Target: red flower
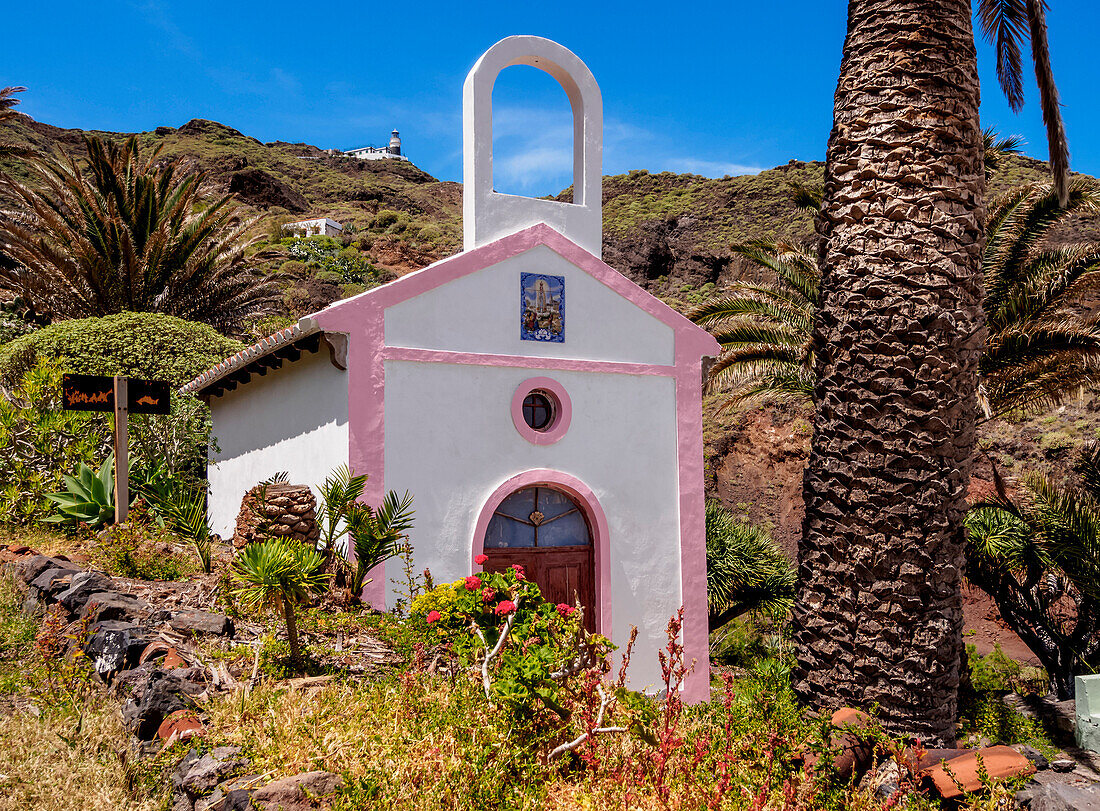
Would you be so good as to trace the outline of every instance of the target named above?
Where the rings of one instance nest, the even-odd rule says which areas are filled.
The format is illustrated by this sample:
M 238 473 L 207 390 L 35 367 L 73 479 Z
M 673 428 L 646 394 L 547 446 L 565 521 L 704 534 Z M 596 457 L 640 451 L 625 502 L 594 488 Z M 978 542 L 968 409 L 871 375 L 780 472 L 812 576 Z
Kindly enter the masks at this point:
M 525 580 L 525 574 L 524 567 L 519 564 L 514 564 L 510 567 L 514 570 L 517 580 Z
M 564 603 L 560 603 L 555 607 L 560 616 L 567 617 L 576 611 L 575 607 Z
M 427 614 L 426 619 L 427 623 L 431 624 L 436 622 L 441 619 L 441 613 L 435 610 L 432 610 Z
M 513 612 L 516 610 L 516 606 L 511 600 L 503 600 L 495 607 L 495 613 L 499 616 L 504 616 Z
M 494 589 L 490 587 L 486 586 L 482 591 L 482 598 L 484 602 L 489 602 L 495 597 L 496 593 Z
M 488 556 L 484 554 L 479 554 L 474 558 L 474 562 L 478 565 L 484 565 L 488 560 Z
M 481 588 L 482 582 L 480 578 L 474 574 L 465 578 L 464 584 L 466 589 L 472 591 Z

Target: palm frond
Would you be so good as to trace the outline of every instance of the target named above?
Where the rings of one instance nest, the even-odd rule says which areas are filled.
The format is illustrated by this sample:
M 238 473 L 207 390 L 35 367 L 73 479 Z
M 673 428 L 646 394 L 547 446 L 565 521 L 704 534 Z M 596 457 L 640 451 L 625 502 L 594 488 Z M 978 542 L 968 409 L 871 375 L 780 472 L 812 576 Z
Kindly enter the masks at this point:
M 977 12 L 981 28 L 986 38 L 994 47 L 996 53 L 998 81 L 1013 112 L 1020 112 L 1024 103 L 1022 61 L 1022 43 L 1029 32 L 1028 13 L 1025 0 L 979 0 Z

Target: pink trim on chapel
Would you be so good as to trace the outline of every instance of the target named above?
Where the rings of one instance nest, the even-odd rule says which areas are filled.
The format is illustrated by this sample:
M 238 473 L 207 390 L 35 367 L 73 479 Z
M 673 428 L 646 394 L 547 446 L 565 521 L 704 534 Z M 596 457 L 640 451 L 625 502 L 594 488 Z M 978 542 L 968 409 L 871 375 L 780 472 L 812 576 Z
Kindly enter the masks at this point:
M 709 699 L 709 664 L 707 622 L 703 450 L 700 430 L 702 357 L 719 353 L 719 345 L 710 334 L 547 225 L 537 224 L 484 246 L 447 258 L 381 287 L 340 302 L 310 316 L 324 331 L 348 334 L 349 467 L 370 474 L 363 499 L 377 504 L 385 493 L 384 414 L 384 362 L 386 358 L 597 372 L 670 375 L 676 379 L 677 441 L 679 471 L 682 599 L 685 611 L 683 634 L 685 661 L 696 666 L 683 687 L 683 698 L 691 703 Z M 675 331 L 675 367 L 568 359 L 530 358 L 386 347 L 383 312 L 389 307 L 530 250 L 543 245 Z M 600 536 L 597 542 L 596 579 L 600 631 L 610 636 L 609 532 L 595 496 L 578 480 L 555 471 L 535 470 L 519 474 L 500 487 L 519 488 L 524 481 L 553 483 L 569 489 L 593 511 Z M 372 572 L 373 580 L 364 591 L 364 600 L 384 606 L 387 581 L 384 564 Z M 489 507 L 502 490 L 498 489 L 482 510 L 472 543 L 477 548 L 495 506 Z

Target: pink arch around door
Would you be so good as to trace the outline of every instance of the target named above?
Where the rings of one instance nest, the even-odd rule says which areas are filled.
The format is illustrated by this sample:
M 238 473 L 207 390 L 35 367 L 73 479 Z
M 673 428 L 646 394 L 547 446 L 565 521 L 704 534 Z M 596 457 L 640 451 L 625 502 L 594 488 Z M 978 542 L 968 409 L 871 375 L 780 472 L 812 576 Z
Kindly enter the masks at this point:
M 553 487 L 567 493 L 582 505 L 589 521 L 593 545 L 595 598 L 597 605 L 596 628 L 601 635 L 610 638 L 612 633 L 611 610 L 609 532 L 606 517 L 595 495 L 590 488 L 577 478 L 561 472 L 548 469 L 535 469 L 513 476 L 498 487 L 488 499 L 483 507 L 476 523 L 471 546 L 471 572 L 480 572 L 482 567 L 473 560 L 483 552 L 484 537 L 490 520 L 503 500 L 517 490 L 528 487 L 544 485 Z

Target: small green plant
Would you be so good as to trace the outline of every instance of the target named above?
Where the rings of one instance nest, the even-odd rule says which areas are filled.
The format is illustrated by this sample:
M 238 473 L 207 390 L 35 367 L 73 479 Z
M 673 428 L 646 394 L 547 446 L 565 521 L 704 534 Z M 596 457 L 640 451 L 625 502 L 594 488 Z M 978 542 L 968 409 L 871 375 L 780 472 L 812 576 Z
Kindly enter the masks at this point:
M 349 508 L 362 496 L 368 477 L 366 474 L 354 475 L 347 465 L 342 465 L 330 473 L 320 487 L 322 502 L 318 516 L 318 523 L 321 530 L 317 545 L 317 550 L 330 557 L 337 548 L 338 542 L 348 534 L 348 527 L 346 519 Z
M 349 586 L 353 599 L 357 599 L 368 581 L 367 575 L 371 569 L 398 553 L 402 537 L 413 527 L 412 495 L 407 490 L 401 497 L 391 490 L 386 495 L 381 506 L 375 509 L 361 502 L 348 503 L 345 513 L 345 520 L 354 552 L 354 560 L 346 564 L 349 574 Z
M 172 528 L 192 543 L 204 574 L 209 574 L 212 570 L 212 531 L 207 516 L 206 491 L 198 488 L 190 488 L 174 492 L 171 498 L 160 502 L 158 507 L 167 517 Z
M 748 523 L 716 501 L 710 501 L 706 507 L 707 590 L 710 607 L 709 627 L 712 632 L 746 611 L 786 612 L 793 602 L 796 579 L 794 568 L 766 530 Z M 748 504 L 739 504 L 738 508 L 747 509 Z
M 175 537 L 165 528 L 153 521 L 143 501 L 139 499 L 133 503 L 127 523 L 105 528 L 95 535 L 90 546 L 92 560 L 100 568 L 113 575 L 144 580 L 180 580 L 192 571 L 193 567 L 187 559 L 173 551 Z
M 270 610 L 276 614 L 282 612 L 286 625 L 291 657 L 294 662 L 300 662 L 300 652 L 295 615 L 295 606 L 322 592 L 327 586 L 327 578 L 323 571 L 323 558 L 316 550 L 300 542 L 286 538 L 274 537 L 247 545 L 233 562 L 232 573 L 239 586 L 235 591 L 241 605 L 250 610 Z
M 110 522 L 115 515 L 114 492 L 113 457 L 108 457 L 101 466 L 98 472 L 94 472 L 82 462 L 79 464 L 76 477 L 63 475 L 66 490 L 48 495 L 48 499 L 56 504 L 58 513 L 45 519 L 46 523 L 75 524 L 82 523 L 94 528 Z

